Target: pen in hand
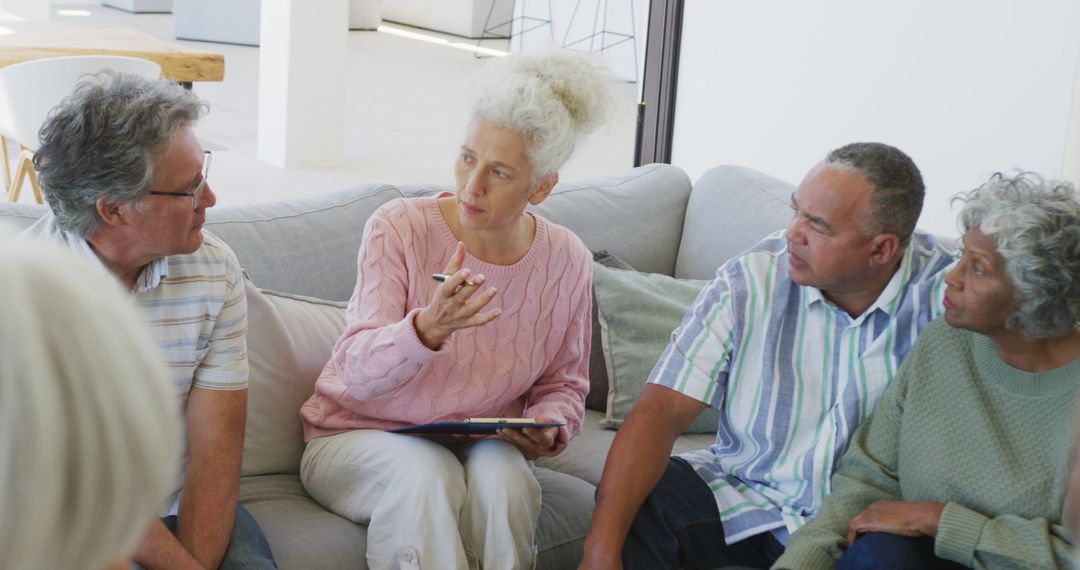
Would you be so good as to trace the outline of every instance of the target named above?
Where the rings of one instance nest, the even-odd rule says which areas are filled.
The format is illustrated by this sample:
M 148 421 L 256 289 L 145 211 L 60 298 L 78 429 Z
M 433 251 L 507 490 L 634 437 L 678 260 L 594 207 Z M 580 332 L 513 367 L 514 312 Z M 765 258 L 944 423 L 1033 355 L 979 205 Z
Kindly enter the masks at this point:
M 445 282 L 450 276 L 450 275 L 439 273 L 431 275 L 433 279 L 440 282 Z M 466 280 L 463 284 L 463 286 L 473 286 L 478 285 L 472 281 Z

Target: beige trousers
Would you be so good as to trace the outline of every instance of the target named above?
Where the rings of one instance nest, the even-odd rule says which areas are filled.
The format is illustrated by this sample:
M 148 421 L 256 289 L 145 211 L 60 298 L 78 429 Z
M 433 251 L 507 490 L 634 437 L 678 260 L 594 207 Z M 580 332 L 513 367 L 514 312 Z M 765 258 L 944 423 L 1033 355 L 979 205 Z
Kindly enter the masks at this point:
M 367 524 L 367 563 L 372 570 L 417 567 L 403 561 L 416 558 L 422 570 L 482 568 L 486 570 L 527 569 L 533 567 L 535 530 L 540 510 L 540 486 L 533 473 L 533 465 L 513 446 L 498 439 L 486 439 L 450 448 L 419 437 L 365 429 L 314 439 L 306 446 L 301 465 L 301 479 L 309 494 L 326 508 L 354 522 Z

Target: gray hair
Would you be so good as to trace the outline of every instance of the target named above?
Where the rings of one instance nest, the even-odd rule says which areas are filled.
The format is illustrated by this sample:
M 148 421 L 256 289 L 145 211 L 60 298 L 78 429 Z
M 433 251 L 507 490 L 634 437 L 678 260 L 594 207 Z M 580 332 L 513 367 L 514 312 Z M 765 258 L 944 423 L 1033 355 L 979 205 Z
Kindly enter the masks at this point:
M 178 402 L 168 386 L 163 359 L 133 305 L 111 277 L 54 244 L 0 239 L 0 286 L 6 301 L 0 304 L 0 337 L 4 344 L 0 367 L 0 568 L 103 568 L 131 554 L 143 534 L 158 514 L 174 485 L 181 451 L 181 426 Z
M 826 162 L 829 167 L 856 173 L 865 177 L 872 187 L 870 215 L 860 223 L 868 236 L 890 233 L 897 236 L 902 247 L 907 245 L 913 233 L 923 205 L 925 187 L 920 171 L 910 157 L 895 147 L 881 143 L 871 142 L 856 142 L 833 150 L 826 156 Z
M 53 109 L 39 132 L 40 146 L 33 159 L 42 189 L 59 225 L 65 230 L 83 237 L 93 234 L 103 223 L 96 210 L 96 201 L 101 197 L 111 204 L 135 203 L 142 198 L 154 181 L 155 159 L 168 149 L 177 130 L 197 120 L 208 105 L 177 84 L 167 80 L 151 80 L 135 75 L 106 70 L 88 77 L 75 86 L 74 92 Z
M 1068 182 L 1047 180 L 1032 172 L 1021 172 L 1010 178 L 998 172 L 977 189 L 953 199 L 965 203 L 959 219 L 964 232 L 979 226 L 982 232 L 994 239 L 1022 307 L 1006 321 L 1009 328 L 1019 327 L 1028 338 L 1046 338 L 1063 336 L 1074 331 L 1080 321 L 1080 202 L 1072 185 Z
M 551 51 L 537 55 L 513 55 L 490 62 L 475 85 L 477 96 L 471 113 L 470 124 L 483 120 L 515 131 L 525 139 L 527 156 L 533 171 L 533 183 L 554 172 L 567 160 L 579 138 L 591 132 L 603 123 L 609 103 L 612 74 L 605 68 L 584 55 L 565 51 Z

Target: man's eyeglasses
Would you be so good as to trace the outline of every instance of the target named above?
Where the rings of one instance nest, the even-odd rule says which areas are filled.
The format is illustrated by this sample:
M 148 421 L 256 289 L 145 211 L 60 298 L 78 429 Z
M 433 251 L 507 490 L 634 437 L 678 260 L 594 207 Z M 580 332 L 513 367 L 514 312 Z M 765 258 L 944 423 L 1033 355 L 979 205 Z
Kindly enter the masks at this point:
M 212 157 L 212 152 L 208 150 L 203 150 L 204 160 L 201 180 L 191 190 L 182 192 L 178 191 L 149 191 L 145 194 L 152 195 L 192 197 L 192 210 L 197 209 L 199 201 L 206 186 Z

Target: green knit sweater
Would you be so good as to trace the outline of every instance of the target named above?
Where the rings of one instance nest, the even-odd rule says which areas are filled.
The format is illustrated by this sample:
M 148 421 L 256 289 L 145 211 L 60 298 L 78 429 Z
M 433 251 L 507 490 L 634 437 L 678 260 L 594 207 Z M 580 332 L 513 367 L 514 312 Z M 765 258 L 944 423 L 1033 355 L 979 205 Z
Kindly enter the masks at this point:
M 950 327 L 940 318 L 924 330 L 869 419 L 858 428 L 832 479 L 833 493 L 827 497 L 818 516 L 791 536 L 786 551 L 773 568 L 798 569 L 832 568 L 847 546 L 848 522 L 875 500 L 931 501 L 945 504 L 935 542 L 936 556 L 976 568 L 1072 568 L 1070 533 L 1062 521 L 1075 392 L 1080 384 L 1080 360 L 1046 373 L 1027 373 L 1002 363 L 988 337 Z

